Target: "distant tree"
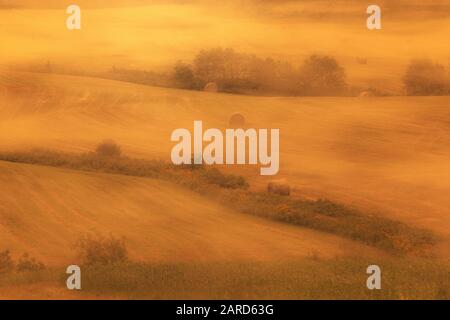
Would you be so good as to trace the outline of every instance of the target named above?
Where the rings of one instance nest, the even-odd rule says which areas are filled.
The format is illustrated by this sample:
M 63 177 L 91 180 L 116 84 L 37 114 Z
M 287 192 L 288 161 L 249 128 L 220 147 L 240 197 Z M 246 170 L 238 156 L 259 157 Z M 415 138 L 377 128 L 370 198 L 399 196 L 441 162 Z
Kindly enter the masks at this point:
M 108 238 L 100 235 L 86 235 L 78 240 L 75 247 L 79 257 L 82 263 L 88 265 L 107 265 L 125 263 L 129 261 L 128 256 L 128 251 L 126 247 L 124 239 L 116 238 L 111 235 Z
M 252 55 L 238 53 L 231 49 L 214 48 L 216 49 L 204 50 L 200 51 L 194 60 L 193 67 L 195 77 L 197 78 L 201 87 L 208 83 L 216 83 L 220 91 L 231 92 L 237 92 L 258 91 L 262 93 L 287 93 L 291 91 L 294 86 L 293 76 L 294 72 L 294 68 L 289 63 L 276 61 L 272 59 L 262 59 Z
M 232 49 L 214 48 L 216 49 L 203 50 L 198 53 L 194 60 L 194 70 L 195 74 L 202 82 L 202 86 L 210 82 L 216 82 L 221 88 L 224 83 L 233 79 L 238 78 L 238 60 L 237 53 Z
M 175 85 L 176 87 L 184 89 L 193 89 L 197 88 L 195 77 L 191 66 L 182 62 L 178 61 L 174 68 L 174 76 L 173 74 Z
M 334 58 L 326 56 L 313 55 L 306 59 L 300 69 L 300 87 L 303 95 L 339 95 L 344 93 L 346 89 L 346 77 L 344 68 L 342 68 Z
M 6 251 L 0 251 L 0 274 L 12 271 L 14 268 L 14 263 L 8 250 L 4 250 Z
M 448 86 L 445 69 L 442 65 L 434 64 L 428 60 L 413 60 L 409 65 L 403 78 L 403 82 L 406 90 L 406 94 L 414 96 L 421 95 L 443 95 L 448 93 Z
M 250 82 L 255 83 L 258 90 L 264 93 L 272 93 L 292 95 L 298 95 L 298 72 L 290 63 L 282 61 L 277 61 L 271 58 L 263 59 L 252 57 L 250 61 L 250 71 L 251 69 Z
M 16 268 L 19 272 L 33 271 L 37 271 L 45 269 L 45 265 L 41 262 L 36 260 L 34 257 L 30 257 L 27 253 L 24 253 L 20 259 L 18 260 Z

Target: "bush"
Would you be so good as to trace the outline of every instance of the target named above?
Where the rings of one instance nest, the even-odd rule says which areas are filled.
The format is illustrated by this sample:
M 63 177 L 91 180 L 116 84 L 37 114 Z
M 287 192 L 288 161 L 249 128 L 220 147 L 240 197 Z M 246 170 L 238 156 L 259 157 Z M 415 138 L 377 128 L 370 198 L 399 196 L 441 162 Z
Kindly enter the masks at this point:
M 373 258 L 355 255 L 323 259 L 319 251 L 312 249 L 306 258 L 275 261 L 204 262 L 163 264 L 133 263 L 122 266 L 107 266 L 87 269 L 83 276 L 83 290 L 91 295 L 110 296 L 119 292 L 129 298 L 142 299 L 298 299 L 449 299 L 449 278 L 450 266 L 449 261 L 434 259 L 405 258 L 377 256 L 377 262 L 387 272 L 382 276 L 387 286 L 382 290 L 367 290 L 364 284 L 366 280 L 364 271 L 368 265 L 373 264 Z
M 302 95 L 325 96 L 344 94 L 347 88 L 345 71 L 334 58 L 326 56 L 313 55 L 305 60 L 300 70 L 301 83 L 300 84 Z
M 120 157 L 122 153 L 120 146 L 115 142 L 112 140 L 105 140 L 97 146 L 96 151 L 95 151 L 97 155 L 107 157 Z
M 180 62 L 179 62 L 175 65 L 173 77 L 175 84 L 176 88 L 187 89 L 198 89 L 198 86 L 191 66 L 187 64 Z
M 29 256 L 27 253 L 24 253 L 17 263 L 16 269 L 20 272 L 35 271 L 39 271 L 45 269 L 45 265 L 34 258 Z
M 2 273 L 6 273 L 12 271 L 14 268 L 14 263 L 10 255 L 10 252 L 7 250 L 3 250 L 5 251 L 0 251 L 0 274 Z
M 448 93 L 446 74 L 445 69 L 442 65 L 434 64 L 428 60 L 415 60 L 410 63 L 403 78 L 403 82 L 406 90 L 406 94 L 414 96 L 421 95 L 443 95 Z
M 202 172 L 201 176 L 205 179 L 207 183 L 219 185 L 220 187 L 230 189 L 247 189 L 249 186 L 245 179 L 241 176 L 233 175 L 224 175 L 221 171 L 216 168 L 210 168 L 212 169 L 207 169 Z
M 106 237 L 99 236 L 95 237 L 91 236 L 87 236 L 82 238 L 77 242 L 76 247 L 80 258 L 85 265 L 106 265 L 120 263 L 128 262 L 128 253 L 123 239 L 117 239 L 112 236 Z

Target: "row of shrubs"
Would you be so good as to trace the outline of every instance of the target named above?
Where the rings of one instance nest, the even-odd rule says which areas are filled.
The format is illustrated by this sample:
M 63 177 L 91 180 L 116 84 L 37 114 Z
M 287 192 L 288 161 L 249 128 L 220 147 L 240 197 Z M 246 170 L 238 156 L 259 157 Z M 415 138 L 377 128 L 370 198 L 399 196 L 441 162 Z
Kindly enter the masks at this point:
M 170 180 L 174 182 L 184 181 L 191 185 L 195 184 L 199 185 L 210 184 L 217 185 L 224 188 L 231 189 L 245 189 L 249 186 L 245 179 L 241 176 L 230 174 L 226 175 L 216 168 L 200 165 L 187 165 L 177 166 L 164 162 L 156 160 L 151 160 L 137 159 L 121 156 L 121 151 L 119 146 L 112 141 L 107 141 L 100 144 L 94 152 L 79 154 L 72 154 L 41 149 L 37 149 L 27 152 L 9 152 L 0 154 L 0 159 L 5 161 L 53 166 L 81 170 L 96 171 L 134 176 L 147 177 Z
M 431 248 L 439 239 L 429 230 L 412 227 L 400 222 L 383 217 L 365 214 L 354 208 L 325 199 L 311 200 L 301 200 L 270 193 L 260 193 L 241 191 L 233 191 L 227 195 L 226 202 L 237 210 L 255 215 L 261 216 L 338 235 L 370 245 L 391 252 L 400 253 L 429 254 Z
M 49 62 L 43 65 L 27 65 L 20 68 L 27 71 L 92 76 L 154 86 L 171 87 L 194 90 L 209 90 L 244 94 L 295 96 L 357 96 L 363 93 L 373 96 L 384 96 L 393 94 L 380 88 L 369 87 L 365 88 L 348 85 L 346 79 L 346 71 L 333 56 L 312 54 L 297 66 L 289 62 L 270 58 L 263 58 L 253 55 L 240 53 L 230 48 L 215 48 L 200 51 L 189 63 L 178 61 L 170 72 L 159 72 L 113 66 L 110 70 L 99 72 L 72 70 L 62 66 L 54 65 Z M 450 95 L 450 70 L 442 65 L 426 59 L 421 60 L 412 60 L 407 67 L 402 79 L 405 94 L 415 96 Z M 358 63 L 367 65 L 367 58 L 357 58 Z
M 113 155 L 101 152 L 106 148 L 99 147 L 95 153 L 79 154 L 73 154 L 40 150 L 25 152 L 0 153 L 0 160 L 62 167 L 80 170 L 96 171 L 167 180 L 187 187 L 208 197 L 213 198 L 238 211 L 299 225 L 343 236 L 384 250 L 407 253 L 414 252 L 425 252 L 438 241 L 432 232 L 408 226 L 408 225 L 379 216 L 371 216 L 349 207 L 326 200 L 301 200 L 277 194 L 252 192 L 248 190 L 249 185 L 243 177 L 223 174 L 218 168 L 203 166 L 175 166 L 171 164 L 153 160 L 134 159 L 121 156 L 117 153 Z
M 309 258 L 291 261 L 263 262 L 165 263 L 135 263 L 99 265 L 83 267 L 83 291 L 107 294 L 111 294 L 115 296 L 119 293 L 133 299 L 347 299 L 450 299 L 449 261 L 444 261 L 406 257 L 395 259 L 377 258 L 377 264 L 383 266 L 383 276 L 382 290 L 367 290 L 365 284 L 367 277 L 365 270 L 373 263 L 372 259 L 352 256 L 348 258 L 339 258 L 327 259 L 326 263 L 320 260 Z
M 227 299 L 231 298 L 254 299 L 278 298 L 285 299 L 450 299 L 449 261 L 411 257 L 404 257 L 397 259 L 379 258 L 377 263 L 383 265 L 383 290 L 367 290 L 363 284 L 366 280 L 365 269 L 372 263 L 371 259 L 351 256 L 344 258 L 327 259 L 327 263 L 323 263 L 317 253 L 302 260 L 267 263 L 252 262 L 198 263 L 191 264 L 181 263 L 168 264 L 164 263 L 143 263 L 130 260 L 124 240 L 111 236 L 87 235 L 79 240 L 76 245 L 79 264 L 82 268 L 82 282 L 83 292 L 99 294 L 111 294 L 117 297 L 118 292 L 123 297 L 138 299 L 196 299 Z M 22 271 L 30 271 L 25 274 L 11 274 L 1 277 L 4 272 L 0 271 L 0 287 L 11 283 L 28 285 L 31 281 L 58 281 L 64 286 L 67 278 L 65 271 L 56 272 L 50 268 L 43 274 L 40 268 L 20 267 Z M 5 265 L 3 257 L 10 255 L 3 252 L 0 255 L 0 266 Z
M 9 250 L 0 251 L 0 274 L 7 273 L 15 271 L 20 272 L 35 271 L 39 271 L 45 269 L 45 265 L 34 258 L 25 253 L 16 261 L 13 259 Z
M 87 234 L 78 240 L 75 245 L 76 252 L 79 260 L 83 265 L 91 265 L 95 266 L 100 265 L 121 264 L 129 262 L 128 251 L 125 244 L 125 240 L 122 238 L 117 238 L 112 235 L 106 236 L 101 235 Z
M 82 237 L 73 245 L 78 259 L 82 265 L 95 266 L 117 264 L 123 264 L 129 262 L 128 253 L 126 248 L 124 239 L 120 239 L 113 236 L 112 235 L 108 236 L 89 234 Z M 0 251 L 0 275 L 15 272 L 33 272 L 45 270 L 46 266 L 41 262 L 25 253 L 17 260 L 14 260 L 9 250 Z
M 353 95 L 355 91 L 346 84 L 346 74 L 344 69 L 334 57 L 314 54 L 310 56 L 298 68 L 289 62 L 270 58 L 262 58 L 254 55 L 239 53 L 230 48 L 215 48 L 199 51 L 190 64 L 179 61 L 175 63 L 172 71 L 156 71 L 137 69 L 131 69 L 119 66 L 115 66 L 105 71 L 73 70 L 65 66 L 53 64 L 49 61 L 44 64 L 32 65 L 23 65 L 18 69 L 34 72 L 65 74 L 97 77 L 153 86 L 171 87 L 194 90 L 204 90 L 208 84 L 214 84 L 218 91 L 245 94 L 299 96 L 305 95 L 314 96 Z
M 299 67 L 285 61 L 279 61 L 269 58 L 262 58 L 252 55 L 239 53 L 229 48 L 216 48 L 207 50 L 201 50 L 195 57 L 191 63 L 177 62 L 171 75 L 144 71 L 112 68 L 109 78 L 138 83 L 174 87 L 195 90 L 205 90 L 210 84 L 214 84 L 214 90 L 233 93 L 270 94 L 293 96 L 326 96 L 359 95 L 363 89 L 347 85 L 345 70 L 334 57 L 323 55 L 312 55 L 305 59 Z M 412 96 L 437 96 L 450 94 L 450 70 L 444 66 L 427 59 L 411 60 L 402 78 L 405 95 Z M 382 96 L 390 94 L 376 88 L 366 89 L 371 95 Z
M 186 89 L 202 89 L 209 83 L 215 83 L 219 90 L 225 92 L 275 94 L 301 96 L 334 96 L 359 94 L 361 91 L 356 88 L 347 85 L 345 69 L 332 56 L 316 55 L 311 55 L 297 68 L 290 63 L 271 59 L 263 59 L 255 56 L 238 53 L 231 49 L 218 49 L 203 50 L 198 53 L 191 64 L 179 62 L 175 65 L 173 77 L 175 86 Z M 426 59 L 412 60 L 407 67 L 402 79 L 406 95 L 417 96 L 437 96 L 450 94 L 450 71 L 442 65 Z M 375 88 L 368 89 L 372 95 L 386 95 L 386 93 Z

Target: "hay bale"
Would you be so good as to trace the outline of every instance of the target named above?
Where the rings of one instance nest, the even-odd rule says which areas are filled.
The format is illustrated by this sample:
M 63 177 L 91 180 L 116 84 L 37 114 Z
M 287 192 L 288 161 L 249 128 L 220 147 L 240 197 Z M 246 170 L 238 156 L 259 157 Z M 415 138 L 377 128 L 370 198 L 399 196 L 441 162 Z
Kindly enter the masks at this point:
M 362 98 L 368 97 L 372 97 L 375 95 L 370 91 L 362 91 L 359 95 L 359 97 L 364 97 Z
M 218 85 L 214 82 L 210 82 L 205 85 L 204 90 L 206 92 L 218 92 Z
M 268 193 L 276 194 L 285 196 L 289 196 L 291 191 L 290 185 L 283 179 L 279 180 L 273 180 L 268 183 Z
M 242 114 L 238 113 L 233 113 L 235 114 L 232 114 L 229 120 L 229 125 L 234 128 L 244 128 L 245 124 L 245 118 Z

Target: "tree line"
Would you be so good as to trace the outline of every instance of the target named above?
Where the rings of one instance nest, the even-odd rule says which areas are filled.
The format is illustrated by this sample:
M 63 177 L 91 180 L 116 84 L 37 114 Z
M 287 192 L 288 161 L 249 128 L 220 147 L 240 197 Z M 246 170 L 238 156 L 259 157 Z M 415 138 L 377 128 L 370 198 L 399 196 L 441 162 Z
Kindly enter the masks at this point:
M 208 50 L 203 50 L 198 53 L 191 63 L 178 62 L 175 66 L 173 76 L 174 83 L 177 88 L 201 90 L 209 83 L 215 83 L 219 91 L 225 92 L 238 93 L 272 94 L 289 95 L 295 96 L 300 95 L 346 95 L 348 90 L 345 71 L 333 57 L 316 55 L 309 56 L 299 68 L 288 62 L 275 60 L 271 58 L 262 58 L 252 55 L 239 53 L 231 49 L 215 48 Z

